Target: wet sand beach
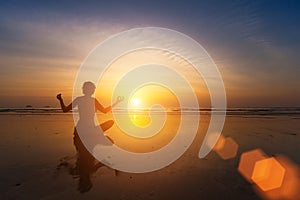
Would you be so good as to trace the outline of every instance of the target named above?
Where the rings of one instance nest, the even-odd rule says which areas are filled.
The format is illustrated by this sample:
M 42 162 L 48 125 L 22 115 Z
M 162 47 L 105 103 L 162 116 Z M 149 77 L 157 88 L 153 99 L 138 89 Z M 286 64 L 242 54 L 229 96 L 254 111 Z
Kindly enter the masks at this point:
M 70 174 L 70 168 L 74 167 L 76 160 L 76 150 L 73 144 L 73 138 L 74 122 L 71 114 L 0 114 L 0 121 L 1 125 L 0 156 L 1 163 L 0 168 L 0 199 L 137 199 L 260 199 L 251 186 L 237 171 L 238 164 L 242 153 L 253 149 L 260 148 L 269 156 L 282 154 L 300 166 L 300 115 L 227 115 L 222 135 L 233 138 L 238 145 L 237 155 L 232 159 L 224 160 L 215 152 L 211 152 L 203 159 L 198 159 L 198 152 L 207 126 L 209 122 L 209 116 L 201 116 L 200 129 L 193 143 L 183 156 L 169 166 L 154 172 L 142 174 L 135 174 L 120 172 L 116 174 L 114 170 L 104 167 L 97 168 L 91 177 L 92 186 L 89 191 L 82 193 L 78 191 L 78 176 Z M 107 132 L 113 135 L 113 128 Z M 104 120 L 112 117 L 104 116 Z

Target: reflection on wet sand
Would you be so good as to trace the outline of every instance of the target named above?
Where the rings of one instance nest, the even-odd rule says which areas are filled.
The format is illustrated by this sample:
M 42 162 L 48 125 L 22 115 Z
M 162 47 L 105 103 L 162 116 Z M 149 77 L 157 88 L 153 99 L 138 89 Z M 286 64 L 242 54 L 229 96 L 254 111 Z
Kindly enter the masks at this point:
M 57 169 L 58 171 L 63 168 L 67 168 L 69 172 L 69 173 L 74 179 L 78 179 L 79 178 L 77 191 L 78 190 L 82 193 L 87 192 L 91 189 L 93 185 L 91 179 L 92 174 L 96 172 L 100 167 L 105 166 L 105 165 L 95 159 L 93 155 L 89 152 L 83 144 L 75 128 L 74 131 L 73 143 L 75 147 L 77 152 L 75 164 L 72 164 L 72 159 L 74 159 L 74 157 L 68 158 L 70 157 L 65 157 L 61 159 L 59 165 L 58 164 Z M 118 175 L 118 171 L 116 170 L 115 169 L 115 173 L 116 177 Z

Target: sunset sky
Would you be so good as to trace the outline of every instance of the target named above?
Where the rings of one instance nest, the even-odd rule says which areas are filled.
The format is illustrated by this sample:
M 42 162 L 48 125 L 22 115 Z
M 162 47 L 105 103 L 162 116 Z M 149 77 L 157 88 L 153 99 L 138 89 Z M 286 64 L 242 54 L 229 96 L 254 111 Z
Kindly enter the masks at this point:
M 104 3 L 100 1 L 0 1 L 0 107 L 22 107 L 29 104 L 37 107 L 49 105 L 57 107 L 56 94 L 60 91 L 68 102 L 71 99 L 73 84 L 78 68 L 91 50 L 99 43 L 112 35 L 132 28 L 153 26 L 173 29 L 181 32 L 191 37 L 200 43 L 208 52 L 218 67 L 224 79 L 229 107 L 258 106 L 300 106 L 300 54 L 300 3 L 296 1 L 223 1 L 133 1 L 108 1 Z

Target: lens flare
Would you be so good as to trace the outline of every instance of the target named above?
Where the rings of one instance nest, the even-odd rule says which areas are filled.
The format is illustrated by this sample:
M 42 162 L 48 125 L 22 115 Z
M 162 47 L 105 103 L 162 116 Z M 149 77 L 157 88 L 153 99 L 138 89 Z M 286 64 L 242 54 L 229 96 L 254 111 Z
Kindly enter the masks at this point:
M 298 166 L 286 157 L 282 155 L 277 155 L 273 157 L 268 157 L 261 149 L 255 149 L 250 151 L 242 153 L 240 160 L 238 170 L 248 182 L 252 183 L 254 191 L 258 194 L 261 198 L 270 200 L 285 199 L 299 199 L 300 193 L 299 189 L 300 187 L 300 170 Z
M 272 200 L 283 199 L 289 199 L 293 200 L 295 199 L 299 199 L 300 195 L 300 190 L 299 192 L 300 184 L 300 171 L 299 166 L 286 157 L 282 155 L 278 155 L 274 157 L 281 165 L 285 170 L 285 174 L 282 181 L 281 186 L 275 189 L 270 190 L 266 191 L 262 190 L 262 188 L 257 185 L 254 185 L 254 189 L 258 195 L 264 199 Z
M 259 186 L 261 190 L 266 191 L 267 191 L 278 188 L 282 185 L 282 182 L 285 174 L 285 170 L 284 168 L 275 158 L 271 157 L 272 158 L 267 158 L 263 160 L 257 161 L 255 164 L 253 172 L 251 179 Z
M 256 149 L 242 153 L 241 157 L 240 158 L 238 169 L 239 172 L 248 182 L 253 183 L 252 179 L 251 178 L 255 164 L 257 161 L 265 159 L 268 157 L 262 150 L 258 149 Z
M 126 172 L 141 173 L 154 171 L 167 166 L 182 156 L 192 143 L 197 133 L 201 115 L 194 115 L 192 119 L 182 113 L 180 109 L 187 109 L 192 108 L 199 111 L 199 101 L 195 88 L 199 91 L 204 85 L 207 90 L 210 105 L 220 110 L 217 114 L 212 113 L 207 132 L 198 154 L 199 158 L 205 157 L 212 149 L 207 144 L 207 136 L 213 133 L 221 134 L 224 124 L 226 109 L 226 93 L 221 75 L 213 60 L 203 47 L 193 39 L 182 33 L 168 29 L 156 27 L 146 27 L 133 29 L 114 35 L 97 46 L 89 55 L 80 67 L 74 84 L 73 99 L 81 93 L 79 89 L 82 82 L 89 80 L 103 87 L 97 90 L 109 97 L 112 103 L 119 96 L 124 96 L 125 100 L 118 104 L 118 109 L 112 109 L 114 121 L 120 133 L 110 136 L 115 142 L 114 137 L 122 138 L 134 145 L 134 141 L 138 141 L 142 145 L 157 138 L 158 147 L 154 147 L 152 151 L 147 150 L 142 153 L 134 151 L 129 151 L 117 141 L 112 146 L 104 146 L 100 144 L 95 144 L 97 133 L 91 136 L 87 135 L 92 126 L 83 127 L 78 133 L 87 149 L 101 162 L 115 169 Z M 168 113 L 173 95 L 176 100 L 179 119 L 170 123 L 168 119 Z M 150 92 L 140 96 L 135 94 L 149 85 L 155 85 L 165 89 L 166 93 Z M 171 126 L 174 133 L 163 135 L 166 126 Z M 73 117 L 76 124 L 79 116 L 74 111 Z M 217 141 L 213 140 L 212 145 Z

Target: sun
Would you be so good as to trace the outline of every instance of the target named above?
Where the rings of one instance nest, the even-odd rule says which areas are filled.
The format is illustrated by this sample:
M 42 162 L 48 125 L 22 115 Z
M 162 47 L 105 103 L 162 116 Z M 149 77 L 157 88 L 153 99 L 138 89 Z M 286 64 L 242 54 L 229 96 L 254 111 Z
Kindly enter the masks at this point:
M 139 106 L 140 104 L 140 100 L 136 98 L 135 97 L 132 101 L 132 104 L 135 106 Z

